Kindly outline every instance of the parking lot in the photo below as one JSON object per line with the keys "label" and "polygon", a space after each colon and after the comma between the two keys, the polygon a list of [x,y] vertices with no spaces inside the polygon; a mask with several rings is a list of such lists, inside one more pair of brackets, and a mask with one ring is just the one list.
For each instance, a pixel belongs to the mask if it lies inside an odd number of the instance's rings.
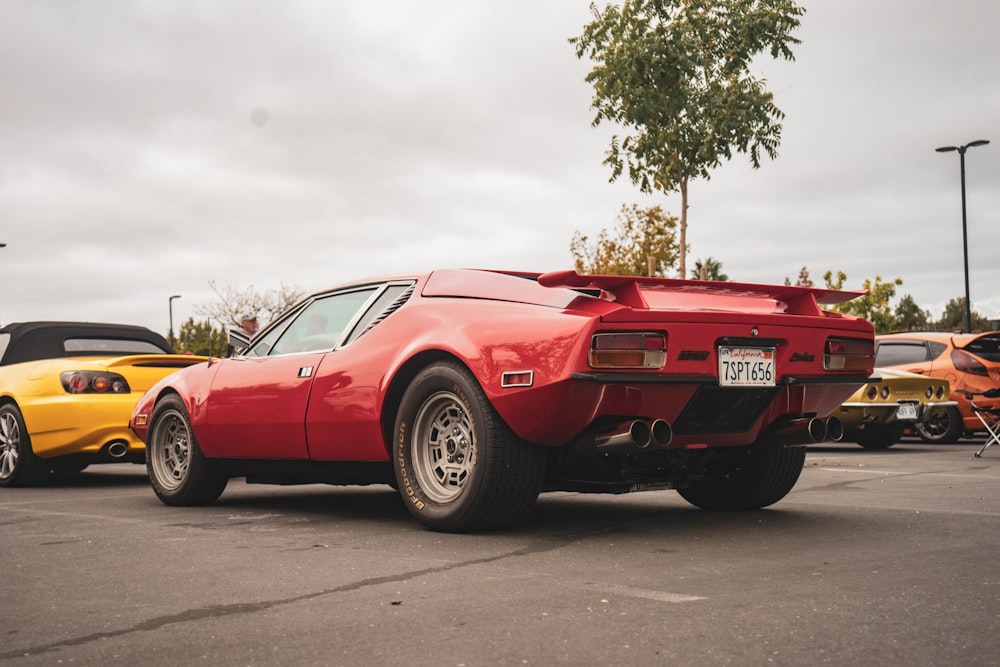
{"label": "parking lot", "polygon": [[348,665],[506,665],[801,664],[993,665],[1000,649],[1000,448],[972,457],[983,441],[931,447],[912,440],[879,452],[844,443],[810,448],[803,476],[789,497],[768,510],[744,513],[711,513],[692,508],[671,490],[618,496],[545,493],[527,522],[505,532],[465,535],[431,533],[411,519],[390,487],[250,486],[234,479],[220,501],[206,508],[168,508],[155,500],[140,465],[93,466],[80,476],[46,488],[0,489],[3,621],[0,662],[29,665],[79,664]]}

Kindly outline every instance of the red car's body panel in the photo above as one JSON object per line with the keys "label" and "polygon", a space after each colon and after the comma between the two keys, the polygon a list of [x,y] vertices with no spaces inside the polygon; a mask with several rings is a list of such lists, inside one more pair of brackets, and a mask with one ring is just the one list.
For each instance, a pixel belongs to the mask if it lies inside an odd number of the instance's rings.
{"label": "red car's body panel", "polygon": [[[153,388],[138,405],[131,426],[145,441],[146,421],[160,396],[173,391],[183,398],[201,448],[207,457],[365,461],[388,461],[393,417],[409,378],[430,359],[455,358],[469,369],[504,422],[527,443],[553,448],[567,446],[589,433],[635,418],[665,420],[675,427],[670,449],[751,445],[779,420],[831,414],[872,372],[874,352],[863,366],[840,371],[824,369],[825,346],[831,336],[873,343],[873,327],[863,320],[822,311],[818,303],[848,300],[858,293],[791,287],[606,276],[578,276],[570,271],[539,275],[459,270],[393,280],[414,280],[414,293],[375,325],[334,349],[304,353],[224,359],[174,374]],[[667,362],[662,369],[597,371],[587,361],[595,332],[655,331],[667,337]],[[718,386],[719,342],[751,346],[760,341],[775,348],[776,386],[734,390]],[[294,317],[290,315],[255,337],[253,344],[278,333]]]}

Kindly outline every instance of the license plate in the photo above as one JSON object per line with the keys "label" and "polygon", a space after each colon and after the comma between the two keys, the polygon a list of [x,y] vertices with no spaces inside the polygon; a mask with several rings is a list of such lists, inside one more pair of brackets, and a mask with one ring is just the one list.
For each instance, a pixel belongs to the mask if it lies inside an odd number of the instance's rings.
{"label": "license plate", "polygon": [[916,404],[910,403],[900,403],[897,409],[896,416],[898,420],[917,420],[917,408]]}
{"label": "license plate", "polygon": [[776,382],[775,363],[775,348],[722,347],[718,348],[719,369],[719,386],[775,386]]}

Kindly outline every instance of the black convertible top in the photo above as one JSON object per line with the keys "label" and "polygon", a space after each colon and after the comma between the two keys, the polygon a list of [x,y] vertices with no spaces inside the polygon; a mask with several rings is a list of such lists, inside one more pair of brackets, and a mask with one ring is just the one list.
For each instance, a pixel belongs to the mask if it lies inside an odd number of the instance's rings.
{"label": "black convertible top", "polygon": [[[163,336],[145,327],[122,324],[80,322],[36,321],[9,324],[0,328],[0,366],[29,361],[76,356],[118,356],[157,353],[174,354],[173,349]],[[83,345],[75,349],[67,345],[67,341],[100,341],[101,345],[93,348]]]}

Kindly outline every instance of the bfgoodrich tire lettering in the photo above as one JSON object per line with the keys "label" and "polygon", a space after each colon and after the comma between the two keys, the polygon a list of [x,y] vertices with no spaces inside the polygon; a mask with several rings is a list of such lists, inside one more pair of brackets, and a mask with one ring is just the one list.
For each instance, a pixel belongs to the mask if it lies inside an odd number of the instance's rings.
{"label": "bfgoodrich tire lettering", "polygon": [[29,435],[21,414],[16,405],[9,403],[0,406],[0,486],[10,487],[39,485],[47,481],[51,474],[51,470],[47,464],[33,453]]}
{"label": "bfgoodrich tire lettering", "polygon": [[393,460],[399,490],[407,508],[424,525],[435,530],[451,532],[492,529],[507,525],[526,515],[534,505],[544,477],[545,451],[517,438],[495,411],[472,374],[458,362],[440,362],[425,368],[412,381],[403,396],[396,421]]}
{"label": "bfgoodrich tire lettering", "polygon": [[190,424],[186,409],[180,398],[174,394],[160,400],[153,412],[146,444],[147,473],[154,492],[164,504],[180,506],[206,505],[217,499],[226,487],[229,478],[215,470],[202,454]]}
{"label": "bfgoodrich tire lettering", "polygon": [[805,447],[756,446],[747,450],[744,458],[736,465],[714,478],[694,483],[678,489],[678,493],[690,503],[703,509],[716,510],[746,510],[757,509],[771,505],[782,499],[795,485],[803,467],[806,454]]}

